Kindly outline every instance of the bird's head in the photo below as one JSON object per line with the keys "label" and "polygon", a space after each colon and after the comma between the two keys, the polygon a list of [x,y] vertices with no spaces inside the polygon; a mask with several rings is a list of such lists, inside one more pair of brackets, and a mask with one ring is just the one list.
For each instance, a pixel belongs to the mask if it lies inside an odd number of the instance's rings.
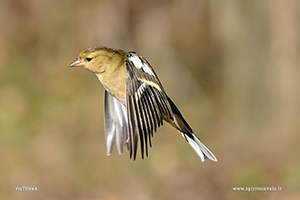
{"label": "bird's head", "polygon": [[69,67],[83,67],[88,69],[92,71],[97,74],[102,73],[103,73],[110,70],[108,69],[112,66],[118,65],[123,62],[125,58],[126,52],[105,47],[106,46],[96,46],[85,49],[81,52],[76,60],[72,63],[71,63]]}

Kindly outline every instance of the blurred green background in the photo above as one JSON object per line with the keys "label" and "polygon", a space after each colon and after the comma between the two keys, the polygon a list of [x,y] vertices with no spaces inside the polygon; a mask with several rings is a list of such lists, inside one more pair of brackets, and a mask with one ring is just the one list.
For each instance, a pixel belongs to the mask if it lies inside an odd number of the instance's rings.
{"label": "blurred green background", "polygon": [[[50,200],[63,199],[120,200],[181,199],[273,199],[300,199],[300,122],[300,68],[299,64],[300,40],[300,2],[296,0],[253,1],[227,0],[148,1],[126,0],[72,0],[2,0],[0,10],[0,199]],[[111,156],[106,156],[103,121],[103,88],[95,76],[87,70],[68,67],[82,49],[98,44],[140,53],[153,65],[165,88],[195,132],[218,159],[217,163],[209,161],[202,164],[197,156],[176,130],[169,125],[159,128],[153,139],[153,147],[148,158],[132,162],[126,152],[119,156],[115,148]],[[251,192],[233,191],[232,187],[262,187],[282,187],[281,192]],[[38,187],[38,192],[15,191],[15,187]]]}

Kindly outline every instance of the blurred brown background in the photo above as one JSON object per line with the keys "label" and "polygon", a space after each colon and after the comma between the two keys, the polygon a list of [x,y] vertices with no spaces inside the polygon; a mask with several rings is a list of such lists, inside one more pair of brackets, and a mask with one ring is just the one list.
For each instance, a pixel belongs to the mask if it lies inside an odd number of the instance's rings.
{"label": "blurred brown background", "polygon": [[[2,0],[0,9],[0,199],[50,200],[63,199],[120,200],[181,199],[300,199],[300,192],[300,122],[300,69],[299,65],[300,25],[300,2],[295,0],[250,1],[228,0],[224,1],[192,0],[183,1],[173,0],[163,1],[69,0]],[[201,163],[198,157],[175,129],[168,125],[160,128],[153,138],[153,147],[148,158],[133,162],[125,152],[120,157],[115,148],[111,156],[107,157],[104,139],[103,114],[103,87],[89,70],[67,68],[82,49],[97,44],[139,52],[152,64],[169,95],[177,105],[193,129],[218,159],[217,163],[209,161]],[[271,192],[251,192],[233,191],[232,187],[281,187],[283,191]],[[14,191],[20,186],[38,187],[38,192]]]}

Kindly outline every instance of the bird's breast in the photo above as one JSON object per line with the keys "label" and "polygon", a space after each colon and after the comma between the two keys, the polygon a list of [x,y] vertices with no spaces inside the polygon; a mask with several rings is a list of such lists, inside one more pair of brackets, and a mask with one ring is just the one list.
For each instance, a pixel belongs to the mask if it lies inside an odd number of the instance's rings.
{"label": "bird's breast", "polygon": [[126,76],[124,75],[117,75],[119,76],[114,75],[114,76],[107,74],[96,74],[98,78],[102,84],[105,89],[106,90],[114,97],[119,101],[126,106]]}

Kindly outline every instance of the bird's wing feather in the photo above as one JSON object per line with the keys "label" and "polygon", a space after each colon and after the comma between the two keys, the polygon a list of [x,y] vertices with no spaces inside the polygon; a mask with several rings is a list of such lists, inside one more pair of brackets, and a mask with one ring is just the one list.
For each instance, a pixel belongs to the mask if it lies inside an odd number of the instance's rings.
{"label": "bird's wing feather", "polygon": [[[128,130],[127,126],[128,122],[127,117],[127,111],[126,107],[109,93],[105,90],[105,95],[104,93],[105,103],[104,102],[105,109],[105,132],[106,138],[107,154],[110,155],[112,151],[114,143],[114,139],[116,142],[119,154],[121,154],[123,149],[123,146],[128,137],[127,130]],[[126,150],[129,151],[128,146],[125,145]]]}
{"label": "bird's wing feather", "polygon": [[141,156],[144,157],[144,149],[146,152],[146,156],[148,156],[148,144],[151,148],[151,136],[153,136],[153,131],[163,123],[163,119],[167,119],[169,121],[173,121],[173,113],[167,97],[161,84],[150,64],[141,56],[133,52],[129,52],[126,57],[126,65],[127,69],[126,80],[126,103],[128,119],[129,146],[130,148],[130,157],[136,158],[138,142],[139,141],[141,149]]}

